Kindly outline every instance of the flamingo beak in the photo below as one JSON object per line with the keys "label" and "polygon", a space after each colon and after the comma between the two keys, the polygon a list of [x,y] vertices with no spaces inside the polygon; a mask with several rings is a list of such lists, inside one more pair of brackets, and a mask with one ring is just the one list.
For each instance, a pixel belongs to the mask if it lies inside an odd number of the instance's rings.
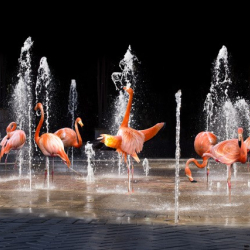
{"label": "flamingo beak", "polygon": [[81,122],[83,121],[80,121],[78,122],[81,127],[83,127],[85,125]]}
{"label": "flamingo beak", "polygon": [[238,144],[241,149],[241,142],[242,134],[238,134]]}

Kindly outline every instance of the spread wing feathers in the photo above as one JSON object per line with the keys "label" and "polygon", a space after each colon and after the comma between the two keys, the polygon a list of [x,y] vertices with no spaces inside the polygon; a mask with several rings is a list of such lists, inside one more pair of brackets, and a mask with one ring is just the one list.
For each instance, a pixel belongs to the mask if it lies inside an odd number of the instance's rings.
{"label": "spread wing feathers", "polygon": [[143,130],[139,130],[139,132],[143,133],[145,137],[144,142],[149,140],[155,136],[159,131],[161,129],[164,127],[165,127],[165,123],[163,122],[159,123],[157,123],[157,124],[147,129]]}
{"label": "spread wing feathers", "polygon": [[118,131],[117,135],[123,136],[122,137],[121,150],[133,156],[133,154],[138,153],[142,150],[145,137],[143,133],[134,129],[124,127]]}

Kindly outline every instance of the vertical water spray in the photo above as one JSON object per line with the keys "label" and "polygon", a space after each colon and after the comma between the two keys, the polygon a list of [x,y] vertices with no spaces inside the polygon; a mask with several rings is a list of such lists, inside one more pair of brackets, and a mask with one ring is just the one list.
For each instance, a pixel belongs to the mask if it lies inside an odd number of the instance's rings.
{"label": "vertical water spray", "polygon": [[179,219],[179,181],[180,183],[179,175],[180,165],[179,167],[180,151],[180,117],[181,99],[181,90],[179,90],[175,95],[177,105],[176,112],[176,151],[175,155],[176,159],[175,178],[175,223],[178,223]]}
{"label": "vertical water spray", "polygon": [[[35,89],[36,103],[41,102],[45,108],[45,119],[46,133],[49,133],[49,123],[50,113],[51,101],[52,97],[50,91],[51,93],[51,75],[49,67],[47,62],[47,58],[46,57],[42,57],[40,61],[40,65],[38,69],[38,73],[37,78],[36,85]],[[46,161],[47,181],[47,185],[49,188],[49,159],[50,158],[46,157]],[[36,144],[36,148],[37,150],[37,146]]]}
{"label": "vertical water spray", "polygon": [[[111,131],[112,134],[118,131],[120,125],[124,117],[127,105],[128,97],[125,92],[124,93],[123,87],[127,86],[128,87],[132,87],[135,91],[136,87],[136,83],[137,79],[135,67],[135,62],[139,62],[137,57],[132,53],[131,47],[130,44],[125,54],[123,59],[120,61],[119,66],[122,71],[123,72],[116,72],[112,73],[111,78],[115,85],[116,90],[118,90],[119,94],[115,100],[114,103],[113,120],[112,124]],[[132,109],[130,115],[129,126],[133,125],[134,121],[133,116],[133,106],[132,104]],[[119,159],[118,170],[119,176],[120,174],[120,170],[122,162],[121,160],[121,156],[122,155],[118,154]],[[128,158],[130,157],[129,155]]]}
{"label": "vertical water spray", "polygon": [[237,87],[232,84],[230,68],[227,49],[225,46],[222,46],[216,59],[213,66],[211,86],[210,91],[207,95],[204,105],[205,116],[206,122],[206,131],[210,131],[217,135],[219,141],[235,138],[237,138],[237,127],[245,127],[248,135],[250,131],[250,110],[249,103],[243,98],[239,97],[236,90],[229,88],[232,87]]}
{"label": "vertical water spray", "polygon": [[94,176],[93,165],[91,161],[92,159],[95,155],[95,151],[94,151],[91,143],[87,142],[85,146],[85,152],[87,156],[87,164],[88,162],[87,171],[87,176],[86,178],[87,182],[94,182]]}
{"label": "vertical water spray", "polygon": [[[68,109],[69,114],[70,112],[71,118],[71,128],[74,129],[75,115],[76,109],[77,111],[78,99],[78,94],[76,88],[76,82],[73,78],[71,81],[69,96]],[[73,169],[73,146],[72,148],[71,157],[71,161],[72,167]]]}
{"label": "vertical water spray", "polygon": [[205,116],[206,120],[206,131],[210,131],[217,135],[219,141],[233,138],[237,138],[237,127],[241,126],[242,123],[246,125],[246,128],[250,129],[250,117],[245,114],[249,114],[249,106],[246,101],[242,98],[238,97],[236,91],[233,91],[229,88],[234,85],[232,85],[231,74],[229,64],[227,48],[224,46],[222,46],[216,59],[213,66],[211,88],[210,86],[210,91],[207,95],[204,105]]}
{"label": "vertical water spray", "polygon": [[25,131],[27,137],[28,147],[28,155],[23,155],[22,150],[19,156],[19,175],[23,174],[22,173],[22,166],[24,156],[28,160],[29,173],[30,181],[30,190],[31,188],[31,170],[32,148],[32,144],[33,140],[32,135],[33,124],[32,120],[33,114],[32,116],[33,106],[33,93],[31,65],[31,50],[33,43],[31,37],[28,37],[24,43],[23,47],[21,48],[21,52],[20,56],[18,60],[19,64],[18,75],[17,74],[18,80],[16,86],[15,86],[12,94],[11,105],[15,119],[18,125],[21,129]]}
{"label": "vertical water spray", "polygon": [[148,159],[146,158],[144,159],[142,164],[145,175],[148,176],[150,167],[149,164]]}

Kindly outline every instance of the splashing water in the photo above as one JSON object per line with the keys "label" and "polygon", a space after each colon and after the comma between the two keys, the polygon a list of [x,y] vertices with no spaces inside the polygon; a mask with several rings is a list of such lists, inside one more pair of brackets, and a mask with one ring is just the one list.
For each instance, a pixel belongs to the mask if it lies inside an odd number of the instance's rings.
{"label": "splashing water", "polygon": [[[37,78],[36,85],[35,89],[36,103],[41,102],[43,105],[45,109],[45,120],[46,132],[49,133],[49,122],[51,106],[51,100],[53,99],[51,93],[51,75],[49,67],[47,62],[47,58],[46,57],[42,57],[40,61],[40,65],[38,69],[38,73]],[[50,158],[46,157],[46,163],[47,181],[47,185],[49,188],[49,159]],[[38,150],[37,146],[35,143],[36,150]],[[40,161],[39,164],[41,163]]]}
{"label": "splashing water", "polygon": [[[71,81],[69,96],[68,107],[68,111],[71,116],[71,128],[74,129],[75,115],[76,109],[77,111],[78,99],[78,94],[76,88],[76,82],[73,78]],[[72,167],[73,169],[73,146],[72,148],[71,157],[71,161]]]}
{"label": "splashing water", "polygon": [[[18,60],[19,64],[18,76],[17,74],[18,79],[17,83],[14,88],[12,95],[11,102],[11,107],[13,111],[14,117],[15,120],[20,129],[24,130],[26,134],[28,143],[28,157],[25,155],[23,156],[22,150],[19,155],[19,175],[23,174],[22,173],[22,168],[23,158],[28,158],[29,174],[30,178],[30,190],[31,188],[31,170],[32,148],[32,130],[33,126],[32,117],[33,117],[32,112],[33,108],[32,104],[33,98],[32,90],[31,67],[31,50],[33,43],[31,37],[28,37],[24,43],[23,47],[21,49],[21,53]],[[26,147],[24,145],[23,149]]]}
{"label": "splashing water", "polygon": [[[124,92],[123,87],[131,87],[135,90],[136,86],[137,76],[136,78],[135,65],[134,67],[135,62],[139,62],[137,57],[132,53],[131,46],[129,45],[128,49],[125,54],[123,59],[120,61],[119,66],[122,71],[123,72],[116,72],[112,73],[111,78],[115,85],[117,91],[118,90],[119,91],[119,95],[117,97],[114,102],[113,120],[111,128],[111,133],[113,134],[117,132],[121,123],[122,123],[126,109],[128,100],[128,96],[126,92]],[[134,106],[132,105],[129,122],[129,126],[133,126],[134,122],[134,116],[133,114]],[[121,163],[121,156],[122,155],[118,154],[119,159],[118,170],[119,176],[121,172],[122,161]],[[128,158],[130,157],[129,155]]]}
{"label": "splashing water", "polygon": [[229,65],[227,48],[223,45],[214,63],[213,73],[213,77],[210,89],[210,93],[208,93],[204,104],[204,108],[206,119],[206,131],[212,132],[217,135],[219,140],[225,140],[237,137],[237,127],[245,125],[245,126],[249,131],[250,125],[249,106],[245,99],[239,97],[235,97],[235,93],[231,91],[233,95],[233,97],[230,96],[230,86],[232,86],[232,81],[230,77],[231,73],[230,72]]}
{"label": "splashing water", "polygon": [[94,177],[93,164],[91,162],[92,159],[95,155],[95,151],[94,151],[91,143],[87,142],[85,146],[85,152],[87,156],[87,160],[88,164],[87,169],[87,176],[86,178],[87,182],[94,182]]}
{"label": "splashing water", "polygon": [[176,100],[177,104],[176,113],[176,121],[177,119],[176,126],[176,152],[175,154],[176,158],[176,162],[175,181],[175,223],[178,223],[179,219],[179,184],[180,180],[179,178],[179,174],[180,166],[179,168],[180,150],[179,142],[180,140],[180,117],[181,99],[181,90],[179,90],[175,95]]}
{"label": "splashing water", "polygon": [[35,91],[36,99],[36,103],[41,102],[45,107],[46,120],[45,118],[46,131],[48,134],[49,130],[49,122],[50,114],[49,114],[51,103],[52,96],[50,95],[50,91],[51,75],[49,67],[47,62],[47,58],[46,57],[42,57],[40,61],[40,65],[38,70],[38,74],[37,78]]}
{"label": "splashing water", "polygon": [[148,159],[146,158],[144,159],[142,164],[145,175],[148,176],[150,167],[149,164]]}

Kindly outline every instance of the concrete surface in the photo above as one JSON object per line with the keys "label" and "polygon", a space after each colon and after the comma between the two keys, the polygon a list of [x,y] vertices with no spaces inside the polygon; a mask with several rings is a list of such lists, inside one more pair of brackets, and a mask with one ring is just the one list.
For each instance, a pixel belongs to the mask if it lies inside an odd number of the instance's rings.
{"label": "concrete surface", "polygon": [[[194,178],[199,182],[190,184],[184,173],[186,159],[180,159],[179,183],[177,187],[176,166],[175,159],[148,159],[150,169],[147,177],[144,171],[141,158],[141,163],[134,164],[134,179],[131,185],[133,192],[127,193],[128,180],[126,167],[122,165],[118,175],[118,161],[91,161],[94,172],[91,181],[88,177],[88,161],[75,160],[73,168],[78,174],[69,170],[59,160],[55,162],[54,182],[49,175],[49,182],[44,180],[44,165],[33,164],[30,178],[26,163],[20,176],[20,170],[11,162],[6,165],[2,162],[0,168],[0,249],[15,249],[158,249],[250,249],[250,174],[248,164],[236,164],[232,169],[232,190],[228,191],[226,166],[210,161],[210,174],[207,182],[206,169],[198,169],[195,165],[190,165]],[[52,167],[52,161],[50,161],[50,171]]]}

